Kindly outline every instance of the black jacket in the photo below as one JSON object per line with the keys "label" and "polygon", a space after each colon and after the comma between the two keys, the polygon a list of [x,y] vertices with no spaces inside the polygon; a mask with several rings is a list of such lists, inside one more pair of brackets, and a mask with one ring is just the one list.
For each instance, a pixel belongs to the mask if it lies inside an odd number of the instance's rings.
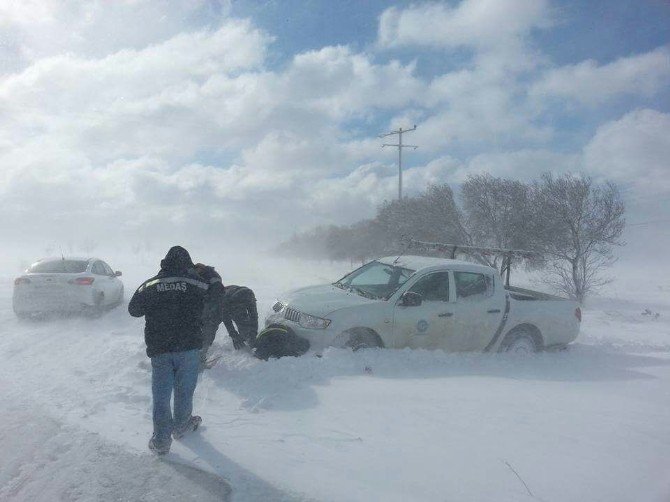
{"label": "black jacket", "polygon": [[[254,293],[250,288],[244,286],[230,285],[225,287],[225,294],[223,304],[223,314],[222,319],[231,338],[242,335],[242,339],[254,339],[258,331],[258,316],[256,300]],[[242,332],[238,334],[232,321],[237,325],[237,329]]]}
{"label": "black jacket", "polygon": [[225,292],[221,277],[213,267],[200,264],[195,265],[196,271],[202,280],[209,285],[205,298],[202,318],[204,326],[210,329],[216,329],[222,320],[222,307]]}
{"label": "black jacket", "polygon": [[137,289],[129,303],[128,308],[130,315],[137,317],[145,316],[145,338],[147,355],[151,357],[164,353],[200,349],[202,345],[202,336],[201,332],[203,305],[208,288],[208,284],[202,281],[195,271],[188,252],[183,248],[176,246],[170,250],[161,264],[161,270],[156,276],[146,281]]}

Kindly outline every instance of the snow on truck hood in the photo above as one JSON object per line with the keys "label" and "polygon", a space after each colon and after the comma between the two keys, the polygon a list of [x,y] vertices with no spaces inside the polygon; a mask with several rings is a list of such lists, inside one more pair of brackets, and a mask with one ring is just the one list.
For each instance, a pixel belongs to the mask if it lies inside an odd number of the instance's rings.
{"label": "snow on truck hood", "polygon": [[379,301],[366,298],[361,296],[356,293],[341,289],[330,284],[324,285],[312,286],[290,291],[279,298],[281,302],[301,312],[320,317],[325,317],[329,314],[339,309],[372,303]]}

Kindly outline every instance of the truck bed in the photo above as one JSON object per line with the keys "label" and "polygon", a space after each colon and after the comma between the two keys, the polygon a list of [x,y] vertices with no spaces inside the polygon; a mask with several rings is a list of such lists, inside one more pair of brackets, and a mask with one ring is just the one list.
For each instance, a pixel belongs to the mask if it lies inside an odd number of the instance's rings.
{"label": "truck bed", "polygon": [[505,289],[509,292],[511,297],[516,300],[525,301],[539,301],[562,300],[568,300],[565,298],[549,294],[531,290],[515,287],[510,286],[506,286]]}

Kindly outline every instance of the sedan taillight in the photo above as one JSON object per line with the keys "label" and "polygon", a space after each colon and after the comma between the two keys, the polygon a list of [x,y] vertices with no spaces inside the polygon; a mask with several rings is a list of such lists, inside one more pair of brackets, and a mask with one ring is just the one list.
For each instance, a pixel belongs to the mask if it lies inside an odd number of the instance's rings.
{"label": "sedan taillight", "polygon": [[16,286],[23,284],[28,284],[32,282],[27,278],[23,277],[20,277],[15,279],[14,284]]}
{"label": "sedan taillight", "polygon": [[76,285],[87,286],[91,285],[94,281],[94,277],[79,277],[75,279],[68,281],[71,284]]}
{"label": "sedan taillight", "polygon": [[578,306],[575,310],[575,316],[580,323],[582,320],[582,312],[580,308]]}

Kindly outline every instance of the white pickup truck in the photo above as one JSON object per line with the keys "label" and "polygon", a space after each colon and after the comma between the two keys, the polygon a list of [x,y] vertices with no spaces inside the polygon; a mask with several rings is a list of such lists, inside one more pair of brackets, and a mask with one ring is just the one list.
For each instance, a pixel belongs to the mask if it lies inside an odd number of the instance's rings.
{"label": "white pickup truck", "polygon": [[472,351],[502,351],[527,352],[564,347],[577,338],[581,317],[581,310],[576,302],[551,295],[513,287],[506,287],[495,269],[458,260],[412,256],[382,258],[366,264],[332,284],[307,287],[292,291],[277,300],[266,320],[266,326],[277,325],[292,329],[298,336],[308,340],[312,349],[318,351],[330,346],[359,348],[372,347],[442,349],[449,352]]}

